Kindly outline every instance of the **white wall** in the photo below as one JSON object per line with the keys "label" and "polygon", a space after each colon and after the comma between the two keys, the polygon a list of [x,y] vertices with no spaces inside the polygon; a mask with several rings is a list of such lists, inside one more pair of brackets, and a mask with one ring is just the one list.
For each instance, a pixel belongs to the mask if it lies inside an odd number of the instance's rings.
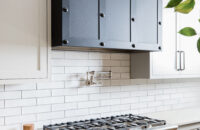
{"label": "white wall", "polygon": [[[53,51],[52,58],[52,82],[44,83],[17,85],[6,85],[0,86],[0,130],[11,128],[21,129],[22,123],[35,123],[35,128],[41,128],[45,124],[65,122],[75,120],[94,118],[127,113],[140,114],[179,109],[198,106],[200,103],[200,80],[196,79],[178,80],[179,79],[167,80],[130,80],[129,74],[130,72],[130,54],[110,53],[78,52],[68,51]],[[113,72],[113,76],[112,80],[104,80],[103,85],[99,85],[92,87],[85,87],[86,72],[91,70],[100,71],[107,71],[111,70]]]}

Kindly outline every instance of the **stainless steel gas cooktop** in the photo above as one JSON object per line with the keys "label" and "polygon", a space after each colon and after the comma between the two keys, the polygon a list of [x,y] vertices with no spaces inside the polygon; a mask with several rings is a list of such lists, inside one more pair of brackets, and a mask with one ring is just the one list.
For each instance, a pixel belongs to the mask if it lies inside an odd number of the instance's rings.
{"label": "stainless steel gas cooktop", "polygon": [[130,114],[126,114],[126,115],[113,116],[109,117],[101,118],[86,120],[77,121],[64,123],[51,125],[46,126],[45,125],[43,129],[46,130],[143,130],[159,128],[159,130],[165,130],[165,128],[167,129],[166,121],[164,120],[160,120],[148,118],[149,117],[138,116]]}

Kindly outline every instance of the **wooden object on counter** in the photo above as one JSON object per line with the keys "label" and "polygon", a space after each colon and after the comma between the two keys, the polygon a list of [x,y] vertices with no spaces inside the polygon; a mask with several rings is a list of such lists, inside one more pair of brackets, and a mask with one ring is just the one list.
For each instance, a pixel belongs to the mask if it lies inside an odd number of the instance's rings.
{"label": "wooden object on counter", "polygon": [[34,130],[34,125],[32,124],[24,124],[23,126],[23,130]]}

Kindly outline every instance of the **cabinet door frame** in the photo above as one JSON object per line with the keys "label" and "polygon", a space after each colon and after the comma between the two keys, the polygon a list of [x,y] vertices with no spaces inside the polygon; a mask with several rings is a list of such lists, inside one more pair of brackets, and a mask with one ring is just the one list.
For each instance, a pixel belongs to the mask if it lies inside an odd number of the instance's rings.
{"label": "cabinet door frame", "polygon": [[[70,1],[75,1],[73,0],[62,0],[62,6],[63,10],[65,7],[67,10],[67,12],[62,11],[62,35],[61,33],[62,37],[62,42],[63,42],[62,45],[64,46],[81,47],[97,47],[99,44],[99,37],[100,33],[98,29],[99,29],[99,0],[95,0],[97,3],[96,8],[97,6],[96,10],[97,14],[96,15],[96,21],[98,22],[97,25],[96,30],[97,28],[96,32],[97,34],[96,38],[97,37],[96,39],[92,39],[76,38],[70,37],[70,31],[69,33],[70,23],[70,17],[71,13],[70,10],[71,12]],[[64,43],[63,41],[67,42],[68,43]]]}
{"label": "cabinet door frame", "polygon": [[[104,17],[99,16],[100,26],[100,41],[106,44],[104,46],[105,48],[116,49],[121,49],[134,50],[132,49],[136,50],[132,47],[130,40],[132,39],[130,39],[131,35],[131,28],[130,23],[131,25],[130,14],[130,9],[128,13],[129,17],[127,22],[129,22],[129,31],[128,29],[129,33],[129,39],[128,37],[127,41],[113,40],[108,39],[107,35],[106,35],[108,28],[107,30],[108,23],[107,23],[109,18],[107,17],[110,17],[108,13],[107,15],[107,8],[108,10],[106,0],[99,0],[100,8],[99,12],[100,14],[104,14]],[[129,4],[130,4],[130,0],[128,0]],[[116,3],[113,3],[113,7],[114,5]],[[130,8],[131,8],[130,5],[128,5],[129,7]],[[124,1],[122,0],[121,0],[122,2]],[[120,11],[120,8],[119,9]]]}
{"label": "cabinet door frame", "polygon": [[[134,43],[133,38],[132,40],[132,35],[133,35],[131,32],[131,40],[132,44],[135,44],[136,48],[140,50],[153,50],[157,51],[162,49],[162,0],[157,0],[157,43],[150,44],[140,43],[142,42],[138,43]],[[131,19],[134,18],[134,21],[131,22],[131,31],[132,33],[134,29],[133,25],[135,20],[136,20],[133,12],[135,12],[134,10],[133,1],[135,0],[131,0]]]}
{"label": "cabinet door frame", "polygon": [[[51,18],[51,2],[48,0],[44,0],[40,2],[40,10],[44,9],[43,5],[41,2],[44,2],[45,1],[46,5],[45,11],[46,10],[45,18],[46,26],[45,25],[46,30],[40,31],[41,34],[41,32],[45,34],[46,39],[40,39],[40,43],[38,47],[39,50],[38,55],[38,71],[31,72],[27,72],[27,75],[23,74],[12,76],[12,78],[6,77],[8,78],[1,78],[0,80],[0,84],[18,84],[27,83],[48,81],[50,80],[51,68],[50,58],[51,56]],[[45,15],[40,13],[40,17],[44,17],[41,15]],[[40,23],[45,21],[40,20]]]}

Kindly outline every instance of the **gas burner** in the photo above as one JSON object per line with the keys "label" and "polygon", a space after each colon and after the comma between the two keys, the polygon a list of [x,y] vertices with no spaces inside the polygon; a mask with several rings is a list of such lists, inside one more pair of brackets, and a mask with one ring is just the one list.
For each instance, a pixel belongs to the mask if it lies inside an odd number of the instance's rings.
{"label": "gas burner", "polygon": [[43,130],[141,130],[153,128],[159,126],[164,126],[166,125],[166,121],[162,120],[151,119],[151,118],[133,115],[131,114],[127,114],[125,115],[112,116],[110,117],[100,118],[94,119],[77,121],[51,125],[45,126],[44,125]]}

